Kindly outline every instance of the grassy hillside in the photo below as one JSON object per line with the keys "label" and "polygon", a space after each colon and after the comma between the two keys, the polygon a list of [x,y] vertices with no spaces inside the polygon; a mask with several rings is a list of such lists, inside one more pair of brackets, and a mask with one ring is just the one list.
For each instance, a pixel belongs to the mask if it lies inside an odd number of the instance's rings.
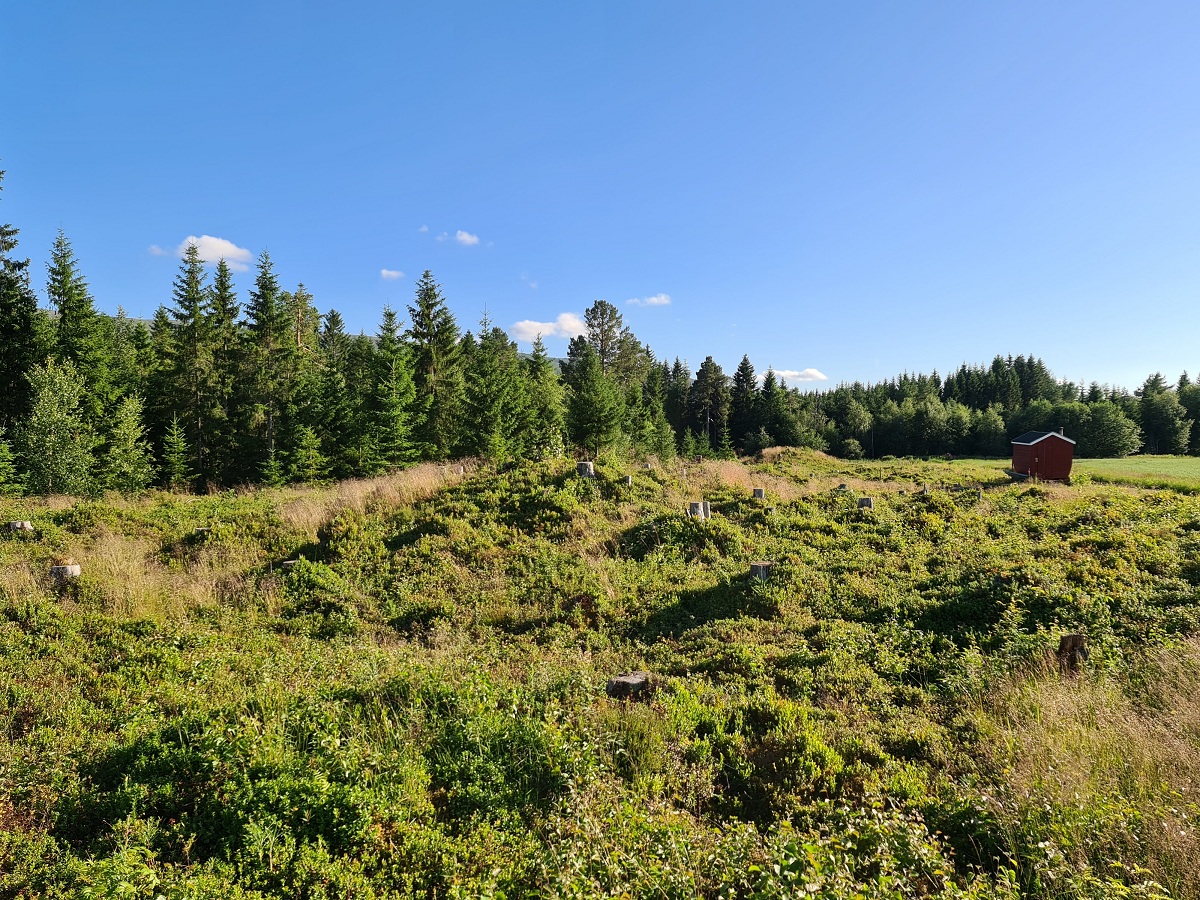
{"label": "grassy hillside", "polygon": [[[0,536],[0,897],[881,897],[1186,897],[1200,895],[1196,794],[1200,772],[1200,498],[1110,485],[1015,487],[993,466],[968,463],[851,463],[791,450],[756,464],[654,465],[601,462],[595,481],[578,478],[569,462],[497,470],[470,466],[462,477],[430,466],[370,482],[199,498],[157,495],[136,502],[0,499],[0,519],[31,519],[36,533]],[[609,700],[606,679],[635,668],[653,674],[655,691],[644,703]],[[1091,654],[1079,675],[1061,674],[1051,654],[1065,632],[1086,632]],[[81,563],[83,577],[59,588],[48,577],[50,563],[69,556]],[[689,521],[682,512],[693,498],[712,502],[710,522]],[[769,582],[749,578],[749,563],[773,560]]]}

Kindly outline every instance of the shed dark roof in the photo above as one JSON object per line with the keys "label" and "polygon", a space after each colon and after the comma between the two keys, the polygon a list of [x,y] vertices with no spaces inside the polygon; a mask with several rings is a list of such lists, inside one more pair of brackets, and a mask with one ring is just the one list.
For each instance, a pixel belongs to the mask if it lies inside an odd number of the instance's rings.
{"label": "shed dark roof", "polygon": [[1030,431],[1012,439],[1011,443],[1015,444],[1030,445],[1037,443],[1051,436],[1058,438],[1073,445],[1077,442],[1072,439],[1068,438],[1056,431],[1044,432]]}

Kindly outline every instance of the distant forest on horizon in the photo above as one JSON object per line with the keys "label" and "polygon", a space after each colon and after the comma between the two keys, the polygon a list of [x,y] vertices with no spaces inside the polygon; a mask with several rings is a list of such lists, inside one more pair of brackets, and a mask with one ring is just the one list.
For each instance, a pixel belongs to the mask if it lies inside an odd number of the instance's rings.
{"label": "distant forest on horizon", "polygon": [[1007,456],[1012,436],[1062,428],[1084,457],[1200,453],[1200,388],[1185,373],[1173,384],[1155,372],[1137,390],[1056,380],[1040,358],[998,356],[988,365],[963,365],[949,375],[906,373],[884,382],[843,384],[820,392],[790,387],[769,370],[760,378],[747,354],[730,376],[708,355],[693,374],[682,360],[659,359],[629,330],[615,306],[599,300],[585,312],[586,333],[571,340],[561,372],[538,339],[531,355],[521,354],[506,332],[484,317],[474,331],[462,329],[430,271],[418,279],[406,318],[385,306],[374,336],[349,335],[337,310],[322,311],[302,283],[285,290],[265,251],[243,300],[224,260],[210,273],[194,244],[184,254],[169,297],[148,323],[98,311],[69,239],[60,232],[51,251],[44,299],[32,289],[30,260],[16,257],[18,229],[4,224],[0,229],[0,491],[52,493],[136,492],[157,484],[180,491],[368,476],[424,461],[469,456],[501,461],[571,454],[593,457],[615,450],[661,458],[753,454],[768,446],[805,446],[850,458],[942,455]]}

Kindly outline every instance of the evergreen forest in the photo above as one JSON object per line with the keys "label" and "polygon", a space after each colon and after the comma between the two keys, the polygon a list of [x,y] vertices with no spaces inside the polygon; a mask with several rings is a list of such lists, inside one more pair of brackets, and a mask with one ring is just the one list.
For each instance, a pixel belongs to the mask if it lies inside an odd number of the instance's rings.
{"label": "evergreen forest", "polygon": [[302,283],[287,289],[266,251],[258,260],[252,283],[240,289],[224,260],[211,272],[191,245],[151,322],[100,312],[68,237],[60,232],[50,252],[43,297],[36,296],[29,259],[19,259],[17,228],[0,226],[0,489],[38,494],[136,492],[154,486],[203,492],[237,485],[307,483],[377,475],[422,462],[468,457],[500,462],[626,449],[667,459],[675,455],[730,458],[775,446],[808,447],[848,458],[939,455],[1006,456],[1013,435],[1061,428],[1078,442],[1077,456],[1200,453],[1200,388],[1184,374],[1173,384],[1155,372],[1136,391],[1056,380],[1040,358],[998,356],[987,366],[963,365],[949,376],[903,374],[887,382],[802,392],[768,370],[760,375],[746,355],[730,377],[709,355],[693,373],[681,359],[660,359],[631,333],[615,305],[598,300],[585,313],[586,332],[572,339],[565,360],[551,360],[539,338],[528,356],[485,315],[474,330],[463,330],[434,276],[426,270],[405,310],[383,309],[375,334],[349,335],[337,310],[322,311]]}

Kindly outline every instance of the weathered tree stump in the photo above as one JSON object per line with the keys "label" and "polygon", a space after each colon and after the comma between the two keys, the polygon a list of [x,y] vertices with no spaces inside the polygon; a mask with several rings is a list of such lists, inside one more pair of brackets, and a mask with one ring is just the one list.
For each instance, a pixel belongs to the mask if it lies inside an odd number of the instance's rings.
{"label": "weathered tree stump", "polygon": [[459,465],[456,469],[456,474],[462,476],[460,475],[465,475],[465,466]]}
{"label": "weathered tree stump", "polygon": [[842,483],[838,485],[836,490],[840,492],[848,492],[850,489],[846,483]]}
{"label": "weathered tree stump", "polygon": [[765,488],[753,488],[752,493],[753,499],[764,500],[766,497]]}
{"label": "weathered tree stump", "polygon": [[285,573],[290,571],[297,563],[300,560],[291,559],[285,560],[280,563],[281,568]]}
{"label": "weathered tree stump", "polygon": [[699,464],[703,463],[703,456],[701,455],[696,455],[694,459],[695,463]]}
{"label": "weathered tree stump", "polygon": [[577,472],[579,476],[586,478],[594,478],[595,474],[594,463],[589,461],[581,461],[577,463]]}
{"label": "weathered tree stump", "polygon": [[776,506],[767,506],[764,511],[768,514],[774,514],[776,510]]}
{"label": "weathered tree stump", "polygon": [[608,680],[606,687],[607,695],[615,699],[637,699],[649,694],[652,687],[651,676],[645,671],[635,671],[622,674]]}
{"label": "weathered tree stump", "polygon": [[633,482],[632,475],[625,475],[624,478],[624,484],[627,486],[632,486]]}
{"label": "weathered tree stump", "polygon": [[27,520],[22,520],[18,521],[11,521],[6,523],[6,530],[13,532],[19,532],[32,533],[34,528],[31,522]]}
{"label": "weathered tree stump", "polygon": [[211,534],[211,527],[199,527],[194,530],[193,535],[197,540],[206,540]]}
{"label": "weathered tree stump", "polygon": [[64,583],[68,580],[81,577],[81,566],[72,562],[64,562],[66,563],[51,566],[50,571],[50,576],[58,583]]}
{"label": "weathered tree stump", "polygon": [[1068,634],[1061,637],[1057,654],[1060,671],[1075,673],[1090,656],[1086,645],[1086,637],[1081,634]]}
{"label": "weathered tree stump", "polygon": [[689,501],[688,514],[689,518],[704,520],[710,518],[710,509],[707,501]]}
{"label": "weathered tree stump", "polygon": [[867,497],[863,497],[858,499],[858,508],[863,509],[869,509],[873,510],[874,506],[874,502],[873,498]]}
{"label": "weathered tree stump", "polygon": [[652,470],[653,468],[653,464],[647,461],[644,465],[644,469],[648,471]]}
{"label": "weathered tree stump", "polygon": [[767,561],[756,561],[750,563],[750,573],[751,577],[764,581],[768,580],[774,563]]}

